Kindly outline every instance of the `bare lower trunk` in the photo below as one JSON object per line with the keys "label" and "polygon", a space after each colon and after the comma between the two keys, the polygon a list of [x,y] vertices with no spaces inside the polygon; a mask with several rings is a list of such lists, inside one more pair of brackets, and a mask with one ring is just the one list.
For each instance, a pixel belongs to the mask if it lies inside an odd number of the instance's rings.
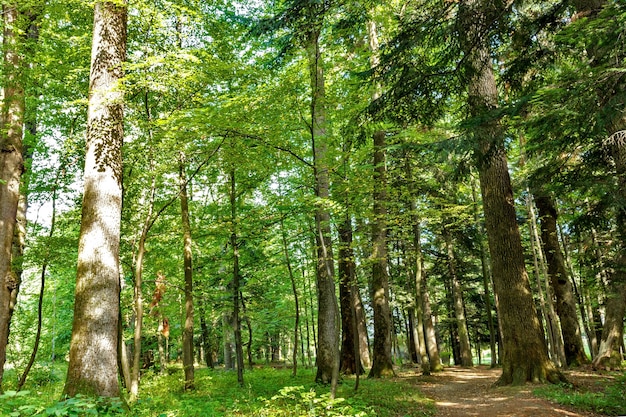
{"label": "bare lower trunk", "polygon": [[12,248],[20,195],[20,183],[22,174],[24,170],[22,137],[24,121],[25,97],[22,83],[21,72],[23,67],[20,49],[21,48],[20,21],[23,17],[18,10],[19,3],[10,2],[3,6],[4,30],[3,36],[4,52],[4,65],[5,75],[3,96],[5,100],[3,104],[0,137],[0,392],[2,392],[2,380],[6,358],[6,351],[9,334],[9,329],[14,303],[19,286],[19,278],[12,269]]}
{"label": "bare lower trunk", "polygon": [[530,381],[560,381],[562,377],[548,357],[545,341],[535,308],[525,265],[520,233],[518,228],[504,142],[504,133],[499,121],[493,116],[499,100],[489,49],[489,40],[481,29],[491,13],[502,12],[489,9],[498,6],[485,0],[463,0],[460,6],[459,15],[460,40],[467,58],[466,65],[468,92],[468,108],[471,116],[480,120],[481,124],[472,129],[475,146],[475,154],[484,206],[485,222],[491,257],[493,277],[504,352],[502,356],[503,373],[499,380],[500,384],[518,384]]}
{"label": "bare lower trunk", "polygon": [[576,303],[572,287],[565,264],[558,239],[557,220],[557,211],[551,198],[544,195],[539,195],[534,197],[538,210],[538,214],[541,221],[541,235],[550,283],[556,299],[556,311],[559,317],[563,339],[565,359],[568,366],[578,366],[589,362],[584,351],[581,333],[576,310]]}
{"label": "bare lower trunk", "polygon": [[126,47],[126,6],[119,3],[97,2],[95,6],[87,132],[87,147],[85,159],[82,217],[79,242],[75,304],[68,370],[64,393],[69,396],[81,395],[117,397],[121,394],[118,379],[118,336],[120,279],[119,250],[122,192],[123,94],[118,84],[123,74],[122,64],[125,59]]}
{"label": "bare lower trunk", "polygon": [[392,330],[391,316],[389,302],[389,279],[387,270],[386,207],[387,194],[386,189],[385,144],[385,131],[379,131],[373,134],[374,148],[374,193],[373,197],[374,203],[374,218],[372,222],[372,303],[374,319],[374,330],[373,363],[368,378],[376,378],[395,375],[391,356]]}
{"label": "bare lower trunk", "polygon": [[484,228],[480,221],[478,205],[478,199],[475,179],[472,179],[472,196],[474,204],[474,222],[481,235],[479,239],[479,247],[481,258],[482,281],[484,294],[483,298],[484,300],[490,338],[491,368],[495,367],[497,364],[497,354],[496,347],[497,335],[495,330],[494,321],[492,313],[492,307],[490,287],[492,285],[491,272],[488,260],[488,254],[484,242]]}
{"label": "bare lower trunk", "polygon": [[231,235],[230,242],[233,252],[233,279],[232,283],[233,317],[237,371],[238,382],[240,386],[244,386],[244,363],[241,330],[240,307],[240,281],[239,258],[239,244],[237,234],[237,216],[236,205],[237,201],[236,190],[236,179],[234,169],[232,169],[230,175],[230,180],[231,186],[229,195],[231,210]]}
{"label": "bare lower trunk", "polygon": [[456,261],[452,244],[452,237],[449,231],[444,227],[443,231],[448,257],[448,267],[451,279],[454,316],[459,340],[459,347],[460,365],[466,367],[471,367],[473,362],[467,325],[467,321],[465,317],[465,307],[463,297],[463,290],[457,274]]}
{"label": "bare lower trunk", "polygon": [[342,328],[340,371],[343,374],[350,375],[364,372],[361,362],[359,355],[358,357],[359,350],[355,343],[359,343],[358,334],[354,334],[357,329],[352,290],[356,287],[355,282],[356,278],[355,273],[354,256],[352,246],[352,226],[348,213],[339,227],[339,239],[340,243],[339,256],[339,285]]}
{"label": "bare lower trunk", "polygon": [[184,389],[189,390],[194,389],[194,381],[193,326],[193,281],[192,258],[192,245],[191,228],[189,218],[189,213],[187,189],[187,182],[185,172],[184,156],[181,153],[179,168],[180,195],[183,236],[184,283],[185,305],[185,309],[182,347],[184,375]]}
{"label": "bare lower trunk", "polygon": [[529,192],[527,200],[527,205],[529,213],[529,224],[531,235],[531,245],[533,253],[534,265],[534,270],[537,284],[536,289],[539,297],[542,316],[545,320],[546,326],[545,332],[547,333],[549,343],[548,345],[550,356],[557,366],[561,367],[566,365],[565,353],[559,324],[552,300],[552,293],[550,288],[548,271],[541,247],[541,240],[538,233],[533,199]]}
{"label": "bare lower trunk", "polygon": [[[330,214],[324,204],[319,204],[315,214],[316,245],[317,249],[317,267],[316,272],[318,295],[318,308],[317,371],[315,380],[320,383],[331,384],[331,396],[334,397],[338,376],[339,364],[338,327],[339,315],[334,280],[334,266],[331,239]],[[326,114],[324,74],[322,66],[319,44],[320,28],[311,28],[308,34],[306,49],[308,61],[311,90],[311,133],[313,149],[315,178],[315,187],[316,197],[323,201],[328,200],[330,196],[330,179],[328,163],[328,135],[326,129]]]}

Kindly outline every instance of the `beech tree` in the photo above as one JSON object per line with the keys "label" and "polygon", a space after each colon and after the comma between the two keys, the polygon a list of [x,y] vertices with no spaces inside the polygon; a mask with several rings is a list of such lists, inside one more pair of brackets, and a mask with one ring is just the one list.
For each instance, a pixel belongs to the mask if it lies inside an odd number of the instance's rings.
{"label": "beech tree", "polygon": [[3,64],[6,74],[3,87],[3,96],[0,141],[0,393],[2,389],[2,384],[11,317],[14,307],[15,295],[19,288],[19,278],[14,272],[12,266],[12,248],[20,195],[20,183],[23,170],[23,143],[22,139],[24,123],[25,100],[23,80],[24,65],[22,57],[23,36],[19,33],[24,29],[20,23],[24,17],[23,12],[16,2],[11,2],[2,5],[4,23],[3,42],[4,51]]}
{"label": "beech tree", "polygon": [[123,75],[122,65],[126,55],[126,35],[127,13],[126,5],[112,2],[97,2],[95,6],[92,47],[86,151],[84,174],[84,189],[76,282],[76,290],[73,325],[69,356],[69,364],[64,393],[69,396],[80,394],[95,396],[118,397],[120,393],[118,378],[118,332],[120,284],[119,251],[122,191],[123,93],[120,85]]}

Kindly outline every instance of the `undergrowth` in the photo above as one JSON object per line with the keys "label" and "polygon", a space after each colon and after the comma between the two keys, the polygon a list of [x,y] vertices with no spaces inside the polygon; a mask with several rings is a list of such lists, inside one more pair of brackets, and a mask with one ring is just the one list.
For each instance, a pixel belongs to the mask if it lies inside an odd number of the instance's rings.
{"label": "undergrowth", "polygon": [[60,399],[63,386],[62,379],[51,378],[47,384],[41,384],[42,378],[33,378],[34,383],[27,386],[23,392],[8,391],[0,396],[0,416],[20,417],[43,416],[119,416],[126,415],[136,417],[217,417],[225,416],[276,417],[414,417],[431,416],[434,412],[433,402],[421,396],[414,386],[403,379],[361,380],[358,391],[354,392],[355,378],[344,378],[338,387],[336,399],[331,399],[328,386],[313,383],[315,377],[314,370],[300,369],[296,377],[292,377],[290,369],[260,368],[245,372],[245,386],[238,386],[236,373],[222,370],[198,369],[195,375],[196,388],[188,392],[183,391],[183,371],[175,366],[162,375],[148,372],[142,376],[139,400],[125,408],[121,400],[93,399],[81,396],[58,402],[53,399]]}
{"label": "undergrowth", "polygon": [[575,387],[570,384],[548,385],[537,388],[533,391],[535,395],[543,397],[563,405],[569,405],[578,409],[591,411],[605,415],[614,416],[626,415],[626,375],[617,375],[613,381],[603,379],[599,386],[592,389],[588,387]]}

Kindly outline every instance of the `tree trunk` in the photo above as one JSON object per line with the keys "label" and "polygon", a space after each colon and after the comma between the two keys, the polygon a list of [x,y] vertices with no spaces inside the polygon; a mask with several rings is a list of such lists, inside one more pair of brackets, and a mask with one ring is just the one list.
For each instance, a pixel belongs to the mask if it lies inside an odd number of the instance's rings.
{"label": "tree trunk", "polygon": [[183,233],[183,251],[184,273],[185,313],[182,346],[184,376],[184,389],[189,390],[194,389],[194,357],[193,332],[194,328],[193,293],[192,247],[192,241],[188,202],[187,183],[185,172],[185,157],[181,152],[179,164],[179,179],[180,189],[179,194],[181,205],[181,218]]}
{"label": "tree trunk", "polygon": [[452,244],[452,237],[449,230],[444,225],[443,233],[447,251],[449,273],[452,290],[453,306],[456,328],[458,333],[460,366],[469,367],[473,366],[473,361],[470,344],[469,335],[465,313],[465,307],[463,297],[463,290],[457,274],[456,265],[456,261]]}
{"label": "tree trunk", "polygon": [[491,368],[494,368],[497,364],[497,357],[498,357],[496,349],[497,335],[495,330],[494,321],[492,313],[492,307],[490,291],[491,280],[491,271],[489,267],[488,254],[482,237],[484,234],[484,228],[480,220],[479,216],[478,201],[476,189],[475,179],[472,177],[472,195],[474,206],[474,222],[479,232],[479,247],[481,258],[482,281],[484,294],[484,299],[490,338]]}
{"label": "tree trunk", "polygon": [[243,374],[244,368],[243,348],[241,330],[240,307],[240,281],[239,258],[239,244],[237,234],[237,217],[236,204],[237,204],[235,172],[233,168],[230,173],[230,193],[229,197],[231,209],[231,233],[230,242],[233,252],[233,282],[232,280],[233,318],[237,372],[238,382],[240,386],[244,386],[244,378]]}
{"label": "tree trunk", "polygon": [[[598,354],[594,359],[592,363],[594,369],[617,370],[622,368],[623,355],[621,351],[623,346],[624,324],[624,316],[626,312],[626,207],[621,203],[617,203],[616,228],[618,236],[618,251],[613,270],[609,275],[609,281],[607,287],[605,318]],[[614,133],[606,143],[610,148],[612,158],[615,163],[618,197],[620,202],[626,201],[626,129]],[[617,126],[623,128],[626,124],[626,120],[619,120]]]}
{"label": "tree trunk", "polygon": [[372,222],[372,302],[374,321],[373,365],[367,378],[376,378],[395,375],[391,356],[391,337],[392,327],[389,303],[389,280],[387,268],[386,207],[387,194],[386,189],[385,144],[385,131],[378,131],[373,135],[374,145],[374,192],[373,196],[374,206],[374,218]]}
{"label": "tree trunk", "polygon": [[551,285],[556,299],[556,311],[560,320],[566,362],[567,366],[578,366],[589,362],[584,351],[581,333],[576,310],[576,302],[558,239],[557,218],[557,211],[551,198],[545,195],[535,195],[535,204],[538,210],[538,215],[541,220],[541,237]]}
{"label": "tree trunk", "polygon": [[283,252],[290,279],[292,290],[294,296],[295,304],[294,339],[294,346],[292,360],[292,376],[297,376],[297,358],[299,338],[300,314],[299,299],[296,282],[291,262],[288,245],[286,231],[284,225],[284,217],[281,217],[280,222],[282,242],[283,244]]}
{"label": "tree trunk", "polygon": [[[529,191],[528,193],[527,204],[529,215],[529,224],[531,236],[531,245],[534,261],[534,268],[541,308],[541,311],[546,322],[550,356],[558,367],[566,366],[565,352],[559,322],[554,307],[552,293],[550,288],[548,271],[541,247],[541,240],[538,233],[533,199]],[[545,287],[546,293],[545,295],[543,286],[545,282]],[[542,281],[542,274],[544,278]]]}
{"label": "tree trunk", "polygon": [[118,336],[120,279],[119,252],[122,190],[123,94],[118,85],[123,75],[122,65],[126,52],[126,32],[127,10],[124,4],[98,1],[95,5],[87,132],[81,229],[79,241],[74,315],[67,376],[64,393],[69,396],[81,395],[117,397],[121,394],[118,379]]}
{"label": "tree trunk", "polygon": [[2,113],[0,139],[0,392],[2,392],[2,383],[13,305],[19,286],[19,278],[12,269],[12,248],[17,218],[20,194],[20,182],[24,169],[22,136],[24,124],[25,96],[22,76],[23,66],[21,51],[20,21],[23,17],[19,10],[18,3],[10,2],[3,6],[4,30],[3,36],[4,52],[4,68],[5,72]]}
{"label": "tree trunk", "polygon": [[489,48],[489,40],[483,31],[489,20],[488,15],[495,16],[504,10],[488,10],[490,6],[499,7],[486,0],[465,0],[460,3],[459,18],[459,37],[466,56],[465,65],[468,89],[468,107],[471,117],[482,122],[471,131],[475,145],[475,156],[478,168],[492,268],[503,347],[502,358],[503,371],[499,380],[499,384],[520,384],[529,381],[561,381],[563,377],[548,357],[545,341],[537,315],[525,266],[520,233],[517,223],[512,189],[508,169],[503,129],[493,113],[498,103],[498,95]]}
{"label": "tree trunk", "polygon": [[317,267],[316,272],[318,295],[318,314],[317,365],[316,382],[326,384],[330,383],[332,393],[336,389],[339,367],[338,334],[338,308],[334,280],[334,267],[331,238],[330,214],[323,201],[328,200],[330,184],[329,171],[327,160],[328,145],[326,113],[324,76],[319,45],[319,39],[320,33],[318,28],[311,28],[308,34],[306,49],[307,54],[311,87],[311,132],[314,162],[316,197],[322,201],[316,207],[315,222],[317,253]]}
{"label": "tree trunk", "polygon": [[352,247],[352,226],[348,212],[339,227],[338,233],[340,242],[338,268],[339,270],[339,283],[340,301],[342,325],[342,337],[340,367],[340,373],[350,375],[358,373],[362,374],[364,370],[361,364],[358,347],[355,343],[359,343],[357,327],[355,315],[354,297],[352,291],[356,287],[355,283],[356,279],[354,259],[354,255]]}
{"label": "tree trunk", "polygon": [[[617,253],[612,272],[608,277],[605,319],[598,354],[592,362],[593,369],[621,369],[624,326],[624,317],[626,310],[626,209],[623,203],[626,197],[626,116],[622,108],[622,113],[618,112],[610,122],[607,128],[611,134],[607,139],[605,145],[608,149],[615,165],[615,172],[617,187],[616,191],[617,197],[616,209]],[[574,4],[580,14],[591,19],[597,19],[598,12],[607,4],[607,0],[599,0],[587,1],[575,0]],[[598,65],[603,59],[602,53],[595,44],[588,44],[586,53],[594,62],[590,65]]]}

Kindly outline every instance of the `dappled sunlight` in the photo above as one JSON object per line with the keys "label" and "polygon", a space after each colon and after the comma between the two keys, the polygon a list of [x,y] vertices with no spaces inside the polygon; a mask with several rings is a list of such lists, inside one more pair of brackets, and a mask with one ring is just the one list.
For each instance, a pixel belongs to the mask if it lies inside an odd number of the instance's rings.
{"label": "dappled sunlight", "polygon": [[[484,366],[478,366],[473,368],[448,367],[442,372],[424,376],[413,377],[411,381],[422,394],[434,400],[437,411],[435,415],[452,417],[457,416],[501,417],[505,416],[518,417],[554,417],[561,416],[580,417],[589,415],[582,412],[574,412],[537,397],[533,395],[532,390],[533,385],[497,387],[494,385],[501,373],[501,369],[490,369]],[[410,379],[410,374],[403,377]]]}

